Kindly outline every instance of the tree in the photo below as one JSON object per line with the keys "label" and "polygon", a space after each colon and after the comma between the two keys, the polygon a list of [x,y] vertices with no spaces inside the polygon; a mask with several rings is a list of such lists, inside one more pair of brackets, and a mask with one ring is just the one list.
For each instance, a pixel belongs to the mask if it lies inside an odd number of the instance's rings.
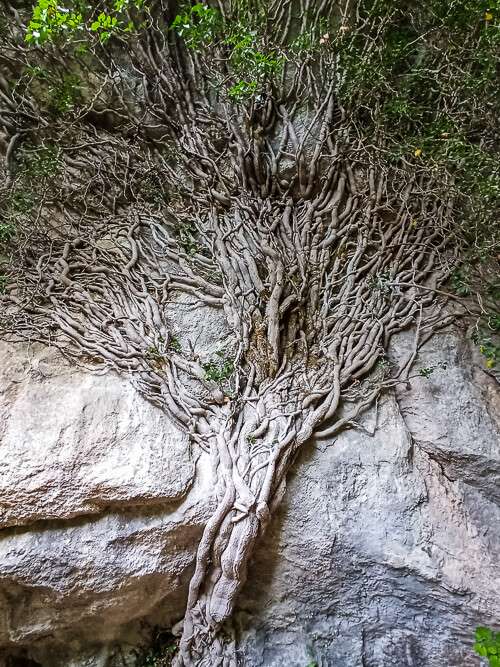
{"label": "tree", "polygon": [[[338,2],[232,0],[176,6],[165,1],[57,5],[54,0],[39,0],[31,16],[11,6],[3,30],[4,60],[13,80],[0,79],[7,176],[3,192],[5,241],[10,243],[3,287],[5,333],[49,342],[80,363],[123,373],[200,447],[211,454],[217,508],[204,530],[189,591],[178,665],[235,665],[234,647],[221,630],[229,620],[255,543],[285,493],[287,472],[298,450],[315,438],[328,438],[355,420],[385,390],[407,380],[421,342],[454,316],[444,309],[451,297],[443,284],[456,272],[463,248],[478,240],[487,256],[495,241],[482,235],[500,191],[492,176],[494,112],[490,105],[491,70],[480,58],[498,44],[495,13],[467,0],[448,8],[436,0],[417,10],[394,0],[362,0]],[[232,346],[204,366],[173,335],[165,313],[166,302],[180,292],[223,312],[233,336]],[[385,357],[391,336],[413,325],[416,349],[400,368],[392,368]],[[469,77],[479,68],[482,85],[467,90],[455,79],[458,66]],[[471,124],[486,139],[478,144],[471,141]]]}

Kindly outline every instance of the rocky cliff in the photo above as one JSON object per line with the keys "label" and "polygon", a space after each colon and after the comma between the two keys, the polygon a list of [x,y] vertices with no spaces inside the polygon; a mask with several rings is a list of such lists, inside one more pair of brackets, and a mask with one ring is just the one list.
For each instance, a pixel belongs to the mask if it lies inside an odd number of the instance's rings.
{"label": "rocky cliff", "polygon": [[[420,354],[416,367],[447,366],[387,396],[354,426],[331,441],[313,442],[297,460],[284,503],[257,549],[235,619],[241,664],[250,667],[290,666],[375,667],[461,667],[481,664],[472,651],[472,635],[477,624],[495,625],[500,618],[498,589],[500,578],[500,403],[495,380],[483,371],[461,330],[453,329],[430,340]],[[72,366],[55,351],[38,346],[3,344],[0,356],[0,664],[51,667],[112,667],[135,664],[134,651],[154,625],[170,626],[182,617],[197,544],[213,505],[209,462],[152,406],[145,402],[124,378],[95,374]],[[410,333],[394,341],[392,355],[401,357],[413,343]],[[199,349],[209,349],[217,335],[203,322],[205,340],[195,337]]]}

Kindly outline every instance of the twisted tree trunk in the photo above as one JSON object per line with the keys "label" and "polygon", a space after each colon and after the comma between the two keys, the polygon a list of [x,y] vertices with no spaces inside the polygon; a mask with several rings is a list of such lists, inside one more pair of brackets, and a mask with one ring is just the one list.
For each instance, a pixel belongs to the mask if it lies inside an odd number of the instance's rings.
{"label": "twisted tree trunk", "polygon": [[[298,450],[314,438],[327,438],[349,424],[385,390],[406,379],[420,340],[444,322],[438,288],[450,273],[446,234],[452,219],[453,199],[436,190],[431,175],[388,167],[370,148],[370,138],[362,137],[340,101],[337,54],[326,51],[299,61],[287,60],[279,83],[264,83],[260,93],[243,105],[219,96],[210,79],[211,61],[199,52],[186,50],[175,40],[168,40],[152,18],[149,31],[129,49],[134,79],[110,56],[114,92],[123,101],[124,137],[92,126],[89,120],[95,100],[60,134],[60,190],[44,192],[30,245],[19,266],[12,266],[13,278],[4,298],[8,308],[7,330],[54,343],[76,360],[127,374],[140,391],[192,438],[193,442],[210,453],[217,507],[203,532],[191,581],[177,665],[236,665],[234,647],[220,631],[232,613],[254,546],[285,492],[286,476]],[[232,376],[215,382],[194,354],[174,339],[165,310],[170,297],[180,292],[223,312],[233,337]],[[400,369],[390,369],[385,354],[390,338],[400,330],[417,324],[415,352]],[[282,31],[282,44],[295,20],[294,2],[272,2],[269,10]],[[168,192],[168,200],[153,206],[142,192],[152,173]],[[322,2],[322,9],[306,2],[313,29],[338,9]],[[213,51],[221,81],[228,75],[226,45]],[[348,2],[340,19],[349,21]]]}

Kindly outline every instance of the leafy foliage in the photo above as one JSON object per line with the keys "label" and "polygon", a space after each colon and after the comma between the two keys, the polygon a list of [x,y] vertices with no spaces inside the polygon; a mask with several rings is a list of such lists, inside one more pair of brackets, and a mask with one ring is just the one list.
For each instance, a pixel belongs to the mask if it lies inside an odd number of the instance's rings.
{"label": "leafy foliage", "polygon": [[218,11],[201,3],[196,3],[194,6],[184,5],[172,22],[171,27],[179,36],[183,38],[188,48],[196,50],[210,45],[216,38],[221,27],[221,18]]}
{"label": "leafy foliage", "polygon": [[10,222],[4,222],[0,221],[0,247],[8,242],[12,239],[15,234],[15,229],[14,225]]}
{"label": "leafy foliage", "polygon": [[82,99],[81,88],[82,83],[78,76],[71,74],[64,74],[61,79],[49,88],[49,109],[55,114],[62,114],[67,113],[75,108]]}
{"label": "leafy foliage", "polygon": [[222,386],[230,379],[234,371],[234,364],[232,360],[228,358],[226,358],[223,352],[216,353],[217,358],[202,365],[205,372],[205,378],[210,381],[214,382],[219,385]]}
{"label": "leafy foliage", "polygon": [[447,366],[448,365],[444,362],[439,362],[438,364],[433,366],[427,367],[423,367],[418,370],[418,374],[422,377],[426,378],[427,380],[433,374],[436,369],[446,370]]}
{"label": "leafy foliage", "polygon": [[[260,90],[265,82],[277,74],[283,66],[284,58],[274,49],[264,49],[262,42],[263,35],[238,18],[225,21],[219,11],[200,2],[192,6],[183,6],[170,26],[184,41],[188,48],[197,51],[217,43],[228,51],[228,62],[232,73],[240,78],[228,88],[228,97],[236,102],[243,101],[251,97]],[[240,15],[246,14],[243,10]]]}
{"label": "leafy foliage", "polygon": [[474,645],[475,652],[481,656],[487,659],[490,667],[500,667],[500,632],[496,632],[488,628],[482,627],[478,627],[475,632],[475,637],[476,641]]}
{"label": "leafy foliage", "polygon": [[58,4],[56,0],[37,0],[37,4],[34,6],[32,16],[27,28],[25,40],[28,44],[41,45],[47,42],[63,42],[70,39],[81,38],[90,33],[96,34],[101,42],[105,42],[113,35],[122,32],[130,32],[134,26],[128,15],[130,9],[142,10],[145,6],[143,0],[115,0],[108,10],[98,11],[99,3],[95,6],[86,4],[81,0],[76,0],[68,3],[74,7],[64,7]]}
{"label": "leafy foliage", "polygon": [[34,7],[31,21],[29,22],[25,38],[26,42],[40,45],[48,41],[52,41],[67,34],[80,32],[84,27],[84,23],[82,13],[73,11],[69,9],[59,6],[56,0],[38,0]]}

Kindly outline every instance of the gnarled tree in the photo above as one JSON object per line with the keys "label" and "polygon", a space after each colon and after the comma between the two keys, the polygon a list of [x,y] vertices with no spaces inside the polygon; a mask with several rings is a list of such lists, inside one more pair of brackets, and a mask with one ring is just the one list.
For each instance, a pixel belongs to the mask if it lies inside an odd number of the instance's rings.
{"label": "gnarled tree", "polygon": [[[96,370],[111,369],[124,374],[211,458],[217,507],[203,533],[190,586],[177,665],[235,665],[234,647],[220,632],[230,618],[254,544],[284,494],[287,473],[297,451],[313,439],[331,437],[373,403],[383,390],[407,379],[421,340],[451,318],[442,310],[449,296],[441,286],[456,266],[460,224],[457,220],[473,199],[460,188],[460,173],[423,159],[421,145],[410,135],[431,120],[402,111],[394,121],[394,104],[417,71],[433,62],[442,79],[442,90],[403,93],[408,102],[459,125],[463,109],[445,85],[454,77],[454,62],[435,34],[433,42],[424,28],[435,14],[412,14],[398,2],[279,0],[228,0],[191,6],[123,1],[94,8],[74,1],[66,7],[40,0],[32,16],[7,5],[3,39],[0,122],[3,128],[6,180],[3,190],[5,238],[12,237],[4,267],[4,332],[57,345],[64,353]],[[223,313],[234,342],[225,359],[204,365],[173,336],[165,307],[179,292]],[[385,358],[391,335],[414,325],[415,353],[397,370]],[[390,67],[385,61],[387,44],[394,46]],[[451,14],[436,17],[438,33]],[[477,48],[478,34],[461,48]]]}

